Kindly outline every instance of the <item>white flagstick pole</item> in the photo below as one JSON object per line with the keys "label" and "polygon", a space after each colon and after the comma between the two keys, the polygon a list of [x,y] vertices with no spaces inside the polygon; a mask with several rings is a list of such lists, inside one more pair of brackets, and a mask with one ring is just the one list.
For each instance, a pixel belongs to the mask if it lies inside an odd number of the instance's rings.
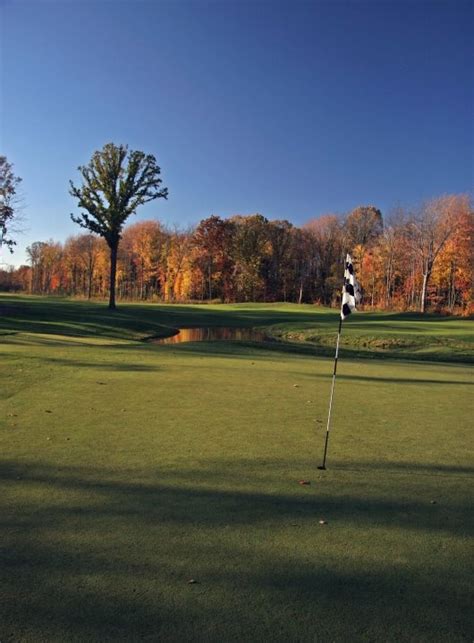
{"label": "white flagstick pole", "polygon": [[337,339],[335,356],[333,373],[329,405],[328,417],[326,431],[325,443],[323,459],[322,465],[317,468],[325,471],[326,467],[326,459],[329,439],[330,427],[331,415],[334,392],[337,369],[338,355],[340,338],[342,327],[342,308],[341,310]]}

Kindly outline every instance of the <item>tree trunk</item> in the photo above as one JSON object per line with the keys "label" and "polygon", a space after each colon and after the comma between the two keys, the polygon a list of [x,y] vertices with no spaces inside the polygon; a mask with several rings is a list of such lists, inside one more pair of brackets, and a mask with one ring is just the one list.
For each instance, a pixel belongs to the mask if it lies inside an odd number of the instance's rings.
{"label": "tree trunk", "polygon": [[415,263],[413,263],[412,270],[412,280],[410,298],[409,305],[412,309],[414,308],[415,300],[415,285],[416,281],[415,276],[416,275],[415,270]]}
{"label": "tree trunk", "polygon": [[72,280],[71,289],[72,293],[71,293],[74,297],[77,293],[77,287],[76,282],[77,278],[76,271],[76,266],[73,266],[72,271]]}
{"label": "tree trunk", "polygon": [[451,262],[450,271],[449,291],[448,296],[448,303],[449,309],[452,314],[456,301],[456,290],[455,275],[456,267],[454,262]]}
{"label": "tree trunk", "polygon": [[114,242],[114,243],[110,245],[110,282],[109,286],[110,290],[109,300],[109,304],[108,308],[115,311],[116,307],[115,299],[116,279],[117,256],[118,252],[118,242]]}
{"label": "tree trunk", "polygon": [[299,294],[298,299],[298,304],[302,304],[303,294],[303,278],[300,282]]}
{"label": "tree trunk", "polygon": [[386,283],[385,304],[386,309],[390,308],[391,293],[392,279],[392,262],[391,258],[387,263],[385,283]]}
{"label": "tree trunk", "polygon": [[427,287],[430,274],[427,272],[423,274],[423,279],[421,297],[421,302],[420,311],[421,313],[425,313],[426,307],[426,301]]}
{"label": "tree trunk", "polygon": [[212,300],[212,258],[209,262],[208,271],[208,277],[209,295],[209,300]]}

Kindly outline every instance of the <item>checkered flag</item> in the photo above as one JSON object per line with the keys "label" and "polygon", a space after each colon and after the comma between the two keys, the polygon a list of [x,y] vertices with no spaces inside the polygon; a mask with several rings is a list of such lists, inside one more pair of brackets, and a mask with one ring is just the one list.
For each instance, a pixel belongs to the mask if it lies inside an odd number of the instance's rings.
{"label": "checkered flag", "polygon": [[344,282],[342,294],[342,301],[336,347],[330,397],[327,425],[323,459],[322,463],[317,469],[326,470],[326,460],[328,447],[331,418],[331,414],[336,377],[338,358],[340,339],[342,328],[342,321],[350,315],[356,308],[361,299],[361,292],[355,277],[351,256],[347,254],[345,262]]}
{"label": "checkered flag", "polygon": [[344,282],[342,294],[341,319],[343,320],[351,314],[356,309],[356,305],[361,301],[361,294],[359,286],[355,277],[351,256],[347,254],[345,263]]}

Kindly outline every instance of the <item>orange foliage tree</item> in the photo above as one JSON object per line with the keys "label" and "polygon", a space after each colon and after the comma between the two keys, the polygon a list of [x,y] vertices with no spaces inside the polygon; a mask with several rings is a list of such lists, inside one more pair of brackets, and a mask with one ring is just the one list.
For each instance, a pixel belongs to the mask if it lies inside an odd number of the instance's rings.
{"label": "orange foliage tree", "polygon": [[[119,297],[173,302],[212,299],[224,301],[274,301],[315,302],[327,305],[339,305],[344,257],[347,251],[352,252],[365,297],[363,306],[389,310],[426,309],[466,314],[472,314],[472,280],[473,214],[471,202],[466,195],[451,195],[434,199],[413,210],[399,208],[388,215],[382,225],[378,210],[372,206],[354,209],[347,218],[326,214],[298,228],[286,220],[270,221],[261,215],[236,216],[226,219],[214,215],[203,220],[192,230],[167,229],[159,221],[143,221],[124,228],[118,261],[117,280]],[[88,297],[106,295],[110,270],[109,250],[104,240],[88,234],[68,238],[63,245],[53,241],[33,243],[27,250],[31,266],[3,271],[0,286],[38,293],[54,293]]]}

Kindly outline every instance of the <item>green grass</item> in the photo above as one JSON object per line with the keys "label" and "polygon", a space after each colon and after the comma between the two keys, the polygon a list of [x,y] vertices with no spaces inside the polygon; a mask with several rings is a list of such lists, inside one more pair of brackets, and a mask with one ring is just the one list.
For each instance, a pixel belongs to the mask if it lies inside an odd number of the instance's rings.
{"label": "green grass", "polygon": [[[422,315],[415,313],[358,313],[344,323],[341,338],[341,354],[347,357],[363,357],[414,359],[418,360],[468,362],[474,362],[474,334],[472,330],[472,320],[453,317],[441,317],[437,315]],[[328,355],[334,353],[335,331],[331,327],[335,322],[324,317],[320,322],[311,320],[278,324],[272,327],[272,335],[287,342],[303,343],[316,349],[319,353]]]}
{"label": "green grass", "polygon": [[[474,633],[470,610],[472,579],[469,539],[472,533],[472,367],[465,363],[472,340],[471,321],[394,315],[360,315],[348,320],[343,333],[354,338],[339,366],[327,472],[317,471],[322,451],[332,368],[322,346],[310,341],[259,346],[232,341],[159,346],[140,341],[141,337],[167,334],[170,327],[220,325],[278,327],[275,333],[315,336],[330,332],[338,317],[335,311],[286,305],[184,306],[127,305],[111,315],[101,304],[0,295],[0,450],[1,454],[0,641],[470,641]],[[387,349],[359,346],[361,336],[397,338],[414,335],[432,346],[442,336],[442,349]],[[299,486],[299,479],[311,480],[311,486]],[[434,361],[441,352],[444,362]]]}
{"label": "green grass", "polygon": [[[226,326],[233,327],[264,327],[274,338],[283,341],[278,346],[268,347],[278,351],[333,356],[338,323],[337,311],[326,308],[307,305],[299,306],[291,304],[173,305],[122,304],[114,314],[101,304],[55,298],[12,296],[2,295],[0,299],[0,335],[20,333],[24,336],[33,333],[35,337],[56,335],[72,338],[101,339],[140,340],[144,338],[168,336],[178,327]],[[347,357],[389,359],[467,362],[474,362],[474,336],[471,319],[412,313],[357,313],[344,323],[341,341],[341,355]]]}

